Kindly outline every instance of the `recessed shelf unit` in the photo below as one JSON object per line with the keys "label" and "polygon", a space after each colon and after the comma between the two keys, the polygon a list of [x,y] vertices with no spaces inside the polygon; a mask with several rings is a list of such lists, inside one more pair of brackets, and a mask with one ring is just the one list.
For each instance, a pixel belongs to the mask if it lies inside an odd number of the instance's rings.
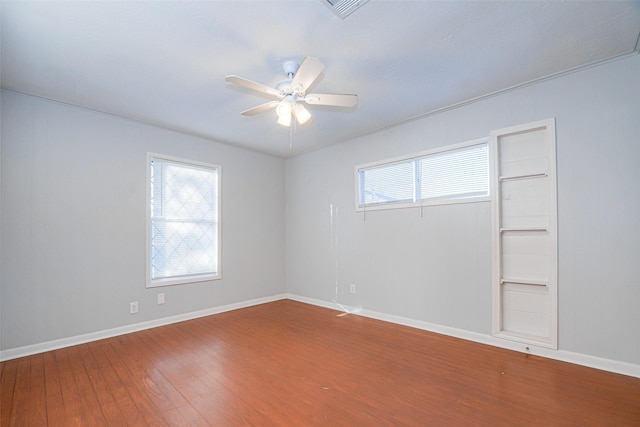
{"label": "recessed shelf unit", "polygon": [[493,332],[495,336],[520,342],[553,348],[557,348],[557,219],[555,141],[555,119],[542,121],[492,132],[494,204],[493,208]]}

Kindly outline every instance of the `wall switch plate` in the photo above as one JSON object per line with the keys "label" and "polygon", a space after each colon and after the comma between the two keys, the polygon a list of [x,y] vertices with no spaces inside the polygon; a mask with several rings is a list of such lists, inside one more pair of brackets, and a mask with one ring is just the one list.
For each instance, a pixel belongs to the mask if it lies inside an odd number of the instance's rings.
{"label": "wall switch plate", "polygon": [[130,302],[130,314],[133,314],[138,313],[138,302],[136,301],[134,302]]}
{"label": "wall switch plate", "polygon": [[352,284],[354,283],[350,284],[350,293],[352,294],[356,294],[356,284]]}
{"label": "wall switch plate", "polygon": [[165,294],[163,293],[158,293],[157,296],[157,304],[165,304]]}

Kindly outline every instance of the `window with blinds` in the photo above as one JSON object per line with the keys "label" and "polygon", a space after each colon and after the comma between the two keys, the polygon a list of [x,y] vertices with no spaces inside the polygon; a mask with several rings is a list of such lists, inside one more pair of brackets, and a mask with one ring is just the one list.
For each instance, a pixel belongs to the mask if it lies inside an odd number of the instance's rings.
{"label": "window with blinds", "polygon": [[424,200],[446,198],[463,198],[485,196],[489,195],[489,168],[488,145],[486,143],[433,154],[417,159],[419,171],[419,199]]}
{"label": "window with blinds", "polygon": [[405,161],[403,162],[382,165],[366,169],[360,171],[360,205],[366,205],[400,203],[413,202],[415,190],[414,167],[414,161]]}
{"label": "window with blinds", "polygon": [[405,158],[379,162],[356,167],[358,194],[357,209],[403,207],[422,205],[475,201],[479,198],[489,198],[489,161],[488,142],[482,139],[482,142],[467,143],[435,151],[419,153]]}
{"label": "window with blinds", "polygon": [[216,279],[220,277],[219,266],[220,253],[219,242],[219,167],[198,162],[190,162],[178,159],[149,155],[148,218],[148,279],[146,284],[150,287]]}

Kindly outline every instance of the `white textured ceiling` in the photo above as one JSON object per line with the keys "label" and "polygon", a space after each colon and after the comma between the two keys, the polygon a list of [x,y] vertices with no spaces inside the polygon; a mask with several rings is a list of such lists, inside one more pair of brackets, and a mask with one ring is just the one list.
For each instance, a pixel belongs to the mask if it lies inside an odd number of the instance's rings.
{"label": "white textured ceiling", "polygon": [[[370,1],[343,20],[333,15],[321,0],[275,1],[120,1],[93,2],[49,1],[43,2],[1,1],[1,87],[168,127],[228,143],[287,157],[331,144],[484,95],[603,60],[636,52],[640,25],[640,2],[636,1]],[[359,105],[352,111],[336,111],[323,107],[309,107],[316,124],[296,130],[290,149],[289,130],[276,124],[275,110],[250,118],[238,113],[266,101],[254,92],[226,84],[224,76],[234,74],[272,86],[284,78],[282,61],[314,56],[326,65],[324,75],[313,91],[359,94]]]}

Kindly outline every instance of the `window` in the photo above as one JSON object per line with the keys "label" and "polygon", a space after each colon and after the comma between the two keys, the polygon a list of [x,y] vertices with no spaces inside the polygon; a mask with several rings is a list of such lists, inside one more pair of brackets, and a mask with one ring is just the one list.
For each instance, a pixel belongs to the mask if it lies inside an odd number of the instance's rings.
{"label": "window", "polygon": [[419,172],[419,199],[424,200],[447,198],[449,199],[488,196],[489,192],[489,169],[488,144],[484,143],[467,147],[430,154],[417,160]]}
{"label": "window", "polygon": [[489,157],[487,140],[485,139],[438,150],[421,153],[403,158],[369,164],[356,167],[358,194],[357,209],[377,208],[404,207],[446,203],[455,203],[480,199],[485,200],[489,197]]}
{"label": "window", "polygon": [[218,166],[149,154],[148,159],[148,241],[147,286],[150,287],[209,280],[220,278],[219,197],[220,167]]}
{"label": "window", "polygon": [[362,170],[360,173],[361,195],[360,205],[365,205],[413,202],[415,190],[414,181],[414,161],[404,161],[397,163],[387,164]]}

